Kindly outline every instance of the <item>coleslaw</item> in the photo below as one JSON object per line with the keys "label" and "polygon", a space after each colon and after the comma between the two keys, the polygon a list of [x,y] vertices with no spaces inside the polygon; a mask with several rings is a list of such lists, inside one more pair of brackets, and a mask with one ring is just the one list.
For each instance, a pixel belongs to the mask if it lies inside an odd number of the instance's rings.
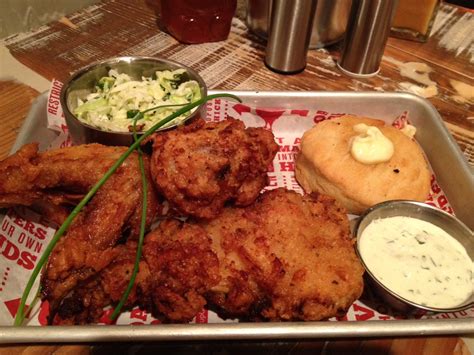
{"label": "coleslaw", "polygon": [[[124,132],[132,132],[133,120],[139,117],[137,124],[139,131],[144,131],[174,112],[184,105],[197,101],[201,98],[201,90],[198,82],[194,80],[188,80],[185,69],[156,71],[153,77],[142,77],[141,81],[132,79],[129,75],[111,69],[107,76],[100,78],[95,87],[94,92],[87,95],[85,99],[78,99],[77,106],[73,112],[79,120],[89,125],[105,131]],[[196,108],[191,111],[178,117],[169,125],[183,122]],[[136,114],[156,107],[160,107],[140,115]]]}

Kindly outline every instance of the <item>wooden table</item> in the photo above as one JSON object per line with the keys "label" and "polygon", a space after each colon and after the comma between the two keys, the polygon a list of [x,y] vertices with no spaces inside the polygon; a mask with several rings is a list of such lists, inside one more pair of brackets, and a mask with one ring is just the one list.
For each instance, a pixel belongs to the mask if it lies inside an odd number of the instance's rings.
{"label": "wooden table", "polygon": [[[472,55],[469,50],[474,30],[474,14],[465,9],[445,4],[441,6],[430,40],[424,44],[389,38],[379,75],[369,79],[355,79],[343,75],[335,66],[339,53],[338,45],[309,51],[307,69],[300,74],[289,76],[277,74],[267,69],[263,63],[265,43],[248,31],[243,20],[243,8],[239,5],[238,18],[234,19],[230,36],[226,41],[192,46],[180,44],[161,30],[158,18],[159,12],[152,0],[118,0],[105,2],[87,8],[37,30],[9,37],[4,43],[17,60],[49,80],[55,78],[65,81],[71,72],[94,61],[120,55],[138,55],[159,56],[179,61],[197,70],[203,77],[210,88],[249,90],[310,90],[397,91],[422,89],[422,83],[404,75],[401,70],[407,62],[421,63],[436,88],[437,94],[428,98],[440,113],[470,164],[474,164],[473,96]],[[371,353],[418,354],[422,353],[465,354],[469,352],[460,337],[415,337],[402,339],[340,340],[327,342],[323,340],[305,341],[211,343],[133,345],[133,349],[190,352],[194,350],[205,352],[220,351],[226,347],[234,352],[251,351],[263,353],[273,350],[277,352],[339,353],[346,350],[357,353]],[[27,84],[0,80],[0,159],[7,155],[31,102],[39,93]],[[32,350],[48,353],[54,350],[88,352],[89,347],[75,346],[30,347],[0,347],[0,353],[19,353]],[[90,348],[100,351],[118,350],[114,346],[105,344]],[[459,82],[468,85],[459,90]]]}

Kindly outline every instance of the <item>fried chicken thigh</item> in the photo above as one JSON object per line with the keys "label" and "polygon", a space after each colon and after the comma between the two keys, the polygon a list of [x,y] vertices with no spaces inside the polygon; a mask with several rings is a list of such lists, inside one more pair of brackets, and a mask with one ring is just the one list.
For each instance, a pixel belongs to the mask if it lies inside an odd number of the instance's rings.
{"label": "fried chicken thigh", "polygon": [[153,136],[154,141],[151,168],[152,175],[158,189],[176,210],[184,215],[202,218],[212,218],[218,215],[226,203],[231,202],[237,206],[246,206],[253,202],[260,192],[267,184],[267,168],[272,161],[278,149],[272,133],[262,128],[250,128],[246,129],[242,121],[229,118],[224,121],[216,123],[206,123],[202,120],[175,130],[157,134]]}
{"label": "fried chicken thigh", "polygon": [[245,208],[226,208],[214,221],[199,221],[211,238],[219,260],[220,283],[208,291],[206,296],[211,308],[215,309],[220,316],[253,320],[320,320],[344,313],[361,294],[363,289],[363,269],[355,253],[351,239],[348,220],[344,209],[331,198],[321,195],[310,195],[302,196],[292,191],[277,189],[262,194],[253,205]]}
{"label": "fried chicken thigh", "polygon": [[179,322],[190,321],[207,304],[204,296],[205,292],[217,284],[220,280],[218,259],[211,247],[212,243],[204,229],[197,225],[184,223],[173,220],[166,220],[160,223],[160,228],[148,234],[144,249],[144,257],[152,273],[151,295],[154,312],[157,316],[163,315],[165,320]]}
{"label": "fried chicken thigh", "polygon": [[[129,237],[136,237],[139,233],[142,198],[142,184],[136,152],[117,170],[76,217],[63,237],[54,248],[42,276],[42,287],[43,297],[49,301],[53,316],[61,300],[83,280],[87,279],[107,266],[119,254],[115,247],[120,240]],[[108,147],[97,144],[84,145],[48,151],[43,153],[37,153],[37,145],[31,144],[23,147],[19,152],[0,163],[0,206],[25,205],[29,206],[39,203],[47,203],[60,205],[68,200],[68,194],[83,195],[98,181],[127,148],[123,147]],[[148,209],[147,224],[150,225],[156,213],[158,204],[149,179]]]}

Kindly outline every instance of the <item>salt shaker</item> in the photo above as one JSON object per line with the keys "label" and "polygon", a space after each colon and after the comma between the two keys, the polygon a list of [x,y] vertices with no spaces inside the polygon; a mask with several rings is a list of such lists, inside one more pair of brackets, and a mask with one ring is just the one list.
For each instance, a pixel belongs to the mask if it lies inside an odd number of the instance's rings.
{"label": "salt shaker", "polygon": [[272,70],[284,74],[294,74],[304,70],[306,63],[306,58],[312,32],[313,22],[316,8],[317,0],[274,0],[272,8],[270,26],[265,58],[265,64]]}
{"label": "salt shaker", "polygon": [[345,74],[356,77],[371,77],[378,73],[380,64],[388,37],[392,21],[399,0],[353,0],[352,6],[341,56],[338,62],[338,66]]}

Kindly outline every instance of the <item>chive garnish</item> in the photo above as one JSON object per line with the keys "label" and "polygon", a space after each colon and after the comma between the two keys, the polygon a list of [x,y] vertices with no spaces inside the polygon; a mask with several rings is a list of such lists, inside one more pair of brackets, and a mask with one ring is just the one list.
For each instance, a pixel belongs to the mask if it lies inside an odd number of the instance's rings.
{"label": "chive garnish", "polygon": [[[139,237],[133,271],[127,287],[119,302],[110,318],[113,322],[117,318],[120,313],[122,308],[126,302],[135,282],[136,277],[138,273],[145,233],[147,210],[147,194],[148,188],[143,159],[143,154],[141,149],[138,145],[137,149],[142,183],[142,197],[143,195]],[[138,111],[133,119],[133,137],[135,142],[137,141],[136,122],[145,116]]]}
{"label": "chive garnish", "polygon": [[128,119],[133,119],[135,121],[143,117],[143,115],[139,110],[133,109],[132,110],[128,110],[126,114]]}
{"label": "chive garnish", "polygon": [[126,114],[128,119],[131,119],[135,121],[144,118],[144,114],[148,112],[155,111],[156,111],[162,108],[175,107],[181,107],[189,104],[185,103],[183,104],[169,104],[156,106],[142,111],[136,110],[137,109],[128,110]]}
{"label": "chive garnish", "polygon": [[26,302],[35,281],[41,270],[45,265],[52,251],[59,240],[82,209],[92,198],[98,190],[122,164],[134,150],[138,148],[141,142],[153,133],[159,128],[188,111],[212,99],[226,97],[242,102],[240,98],[231,94],[222,93],[218,94],[209,95],[187,105],[171,114],[153,126],[141,135],[117,160],[102,177],[89,191],[73,210],[56,232],[40,258],[29,279],[21,298],[20,303],[14,322],[14,326],[22,325],[26,315],[25,310]]}

